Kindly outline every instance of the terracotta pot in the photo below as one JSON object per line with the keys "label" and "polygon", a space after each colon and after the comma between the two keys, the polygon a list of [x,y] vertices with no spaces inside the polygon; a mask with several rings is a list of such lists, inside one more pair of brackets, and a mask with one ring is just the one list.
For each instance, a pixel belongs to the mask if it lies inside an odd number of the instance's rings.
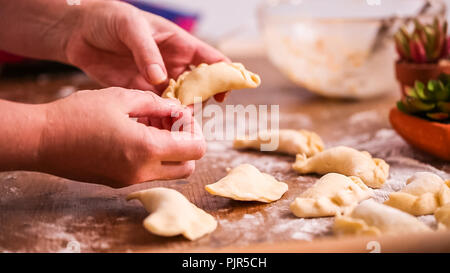
{"label": "terracotta pot", "polygon": [[446,124],[428,121],[424,119],[406,114],[394,107],[390,112],[389,118],[392,126],[403,139],[411,145],[423,151],[450,162],[450,124]]}
{"label": "terracotta pot", "polygon": [[426,63],[424,64],[410,63],[402,61],[396,61],[395,68],[396,78],[399,82],[401,87],[402,95],[406,94],[405,93],[405,87],[409,86],[410,87],[414,86],[416,80],[420,81],[426,84],[430,79],[437,79],[440,74],[443,73],[450,74],[450,61],[446,60],[442,60],[438,63]]}

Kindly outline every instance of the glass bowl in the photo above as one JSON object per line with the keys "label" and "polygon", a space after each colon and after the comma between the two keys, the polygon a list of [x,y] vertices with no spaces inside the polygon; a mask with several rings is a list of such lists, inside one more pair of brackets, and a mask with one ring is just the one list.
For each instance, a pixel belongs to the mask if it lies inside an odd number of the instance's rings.
{"label": "glass bowl", "polygon": [[268,57],[277,68],[294,83],[311,91],[326,97],[363,99],[375,97],[398,88],[394,74],[394,65],[396,54],[392,36],[399,27],[404,24],[412,24],[414,17],[423,22],[431,21],[436,17],[442,20],[445,18],[446,7],[442,0],[398,0],[394,1],[378,0],[272,0],[266,2],[259,8],[259,21]]}

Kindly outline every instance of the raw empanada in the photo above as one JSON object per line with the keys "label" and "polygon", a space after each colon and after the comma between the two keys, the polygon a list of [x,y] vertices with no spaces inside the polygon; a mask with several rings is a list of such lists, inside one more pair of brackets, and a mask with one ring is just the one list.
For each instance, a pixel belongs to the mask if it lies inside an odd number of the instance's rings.
{"label": "raw empanada", "polygon": [[293,169],[301,174],[312,173],[324,174],[332,172],[343,174],[349,176],[357,176],[368,186],[374,188],[379,188],[383,186],[389,174],[389,165],[384,160],[376,158],[372,158],[368,152],[361,152],[352,148],[343,146],[339,146],[337,147],[331,148],[317,154],[310,158],[303,155],[297,155],[296,161],[293,165]]}
{"label": "raw empanada", "polygon": [[216,229],[217,223],[214,217],[189,202],[182,194],[175,190],[166,188],[153,188],[132,193],[128,195],[127,200],[136,199],[140,200],[146,209],[150,214],[143,222],[144,227],[149,231],[160,236],[175,236],[181,234],[189,240],[194,240],[201,237],[206,234],[210,233]]}
{"label": "raw empanada", "polygon": [[366,200],[357,205],[349,216],[337,216],[333,228],[335,234],[375,235],[388,234],[418,232],[431,231],[431,229],[426,225],[413,216],[395,208],[378,203],[372,200]]}
{"label": "raw empanada", "polygon": [[444,182],[444,180],[435,174],[428,172],[418,172],[408,179],[404,188],[400,191],[391,193],[388,200],[384,204],[394,207],[414,215],[425,215],[434,213],[437,208],[446,204],[446,203],[450,203],[450,187],[446,184],[450,185],[450,181]]}
{"label": "raw empanada", "polygon": [[165,98],[174,98],[179,100],[184,105],[190,105],[194,103],[194,97],[201,97],[201,101],[204,101],[216,94],[230,90],[248,88],[256,88],[260,83],[260,79],[258,75],[246,70],[242,64],[238,63],[231,63],[219,62],[209,65],[205,64],[201,64],[191,71],[187,71],[180,75],[176,81],[171,79],[168,86],[161,96]]}
{"label": "raw empanada", "polygon": [[274,177],[265,173],[261,173],[255,166],[248,164],[242,164],[233,169],[224,177],[215,183],[206,186],[205,189],[211,194],[242,201],[257,201],[269,203],[281,198],[284,193],[288,190],[288,185],[285,183],[277,181]]}
{"label": "raw empanada", "polygon": [[[305,130],[301,130],[281,129],[283,130],[264,131],[254,135],[235,139],[233,145],[234,149],[242,149],[249,148],[264,151],[268,151],[263,145],[268,145],[268,148],[272,148],[269,144],[276,143],[278,144],[274,151],[273,149],[269,150],[282,153],[294,155],[299,154],[304,154],[308,157],[313,156],[324,149],[324,145],[322,139],[316,133]],[[277,142],[273,140],[277,138]]]}
{"label": "raw empanada", "polygon": [[348,177],[347,176],[335,173],[329,173],[320,178],[315,184],[304,192],[290,204],[290,210],[298,217],[315,217],[334,216],[343,212],[349,211],[359,203],[359,201],[369,198],[373,191],[365,185],[360,178],[354,176]]}
{"label": "raw empanada", "polygon": [[450,203],[449,203],[444,206],[437,209],[434,215],[435,215],[436,220],[441,224],[447,228],[450,229]]}

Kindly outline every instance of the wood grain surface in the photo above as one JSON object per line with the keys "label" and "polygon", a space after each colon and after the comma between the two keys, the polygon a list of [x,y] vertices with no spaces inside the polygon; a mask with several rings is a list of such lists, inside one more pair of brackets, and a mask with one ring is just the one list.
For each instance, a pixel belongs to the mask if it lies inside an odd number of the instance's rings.
{"label": "wood grain surface", "polygon": [[[295,161],[293,157],[232,150],[230,141],[210,141],[206,156],[197,162],[196,171],[190,178],[181,180],[148,182],[120,189],[74,181],[39,173],[25,172],[10,172],[0,173],[0,252],[51,252],[70,251],[71,242],[80,247],[82,252],[171,252],[212,251],[343,252],[366,251],[367,238],[334,238],[330,231],[333,218],[305,219],[296,218],[289,212],[288,205],[298,195],[314,183],[318,175],[298,176],[289,166]],[[322,136],[327,146],[348,145],[371,152],[375,156],[385,158],[390,165],[392,181],[380,195],[393,190],[399,190],[398,181],[417,170],[430,170],[447,177],[450,172],[450,164],[440,161],[410,147],[391,130],[387,116],[398,97],[398,90],[393,90],[385,96],[368,101],[332,100],[321,98],[291,84],[280,75],[275,68],[262,58],[240,59],[250,70],[260,74],[262,81],[261,87],[254,90],[234,91],[226,100],[226,104],[280,105],[280,128],[302,128],[314,130]],[[143,228],[142,221],[148,215],[138,201],[125,202],[125,196],[132,191],[158,186],[174,188],[184,194],[191,202],[215,216],[219,223],[216,231],[192,243],[180,236],[168,238],[152,235]],[[252,163],[262,171],[267,172],[289,184],[289,191],[278,201],[271,204],[235,201],[209,195],[204,189],[205,185],[215,182],[226,174],[226,169],[245,162]],[[48,73],[37,76],[16,76],[0,77],[0,98],[30,103],[41,103],[51,101],[66,95],[75,89],[99,88],[99,87],[77,71],[56,74]],[[379,237],[383,251],[449,251],[450,234],[445,231],[404,237]]]}

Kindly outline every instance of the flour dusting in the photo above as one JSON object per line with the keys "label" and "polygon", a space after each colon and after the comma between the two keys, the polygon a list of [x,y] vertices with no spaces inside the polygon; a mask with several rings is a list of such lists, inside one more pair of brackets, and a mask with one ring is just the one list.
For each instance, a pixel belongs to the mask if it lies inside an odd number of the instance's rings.
{"label": "flour dusting", "polygon": [[[289,207],[295,196],[274,202],[253,214],[245,214],[241,219],[219,219],[220,226],[230,235],[233,245],[244,245],[257,242],[274,242],[282,233],[284,240],[297,240],[310,241],[319,237],[332,235],[333,217],[307,218],[297,218],[290,212]],[[367,151],[375,157],[383,158],[390,166],[390,175],[382,188],[373,190],[373,199],[378,202],[383,202],[388,199],[390,193],[401,190],[405,185],[406,180],[416,172],[425,171],[432,172],[444,178],[450,178],[448,174],[432,166],[412,158],[414,151],[391,129],[383,128],[371,134],[367,133],[344,137],[337,141],[327,143],[328,147],[343,145],[357,149]],[[214,157],[223,158],[223,162],[229,162],[230,167],[235,167],[240,164],[251,163],[261,171],[273,175],[278,179],[284,181],[288,180],[292,183],[304,183],[306,176],[299,175],[292,171],[291,166],[294,161],[294,157],[250,151],[236,151],[231,148],[231,142],[208,142],[209,152],[222,151],[219,155],[214,153]],[[368,118],[373,119],[379,118],[375,111],[369,111],[355,114],[349,118],[350,122],[357,123]],[[437,228],[436,220],[433,215],[417,217],[422,222],[435,229]]]}

